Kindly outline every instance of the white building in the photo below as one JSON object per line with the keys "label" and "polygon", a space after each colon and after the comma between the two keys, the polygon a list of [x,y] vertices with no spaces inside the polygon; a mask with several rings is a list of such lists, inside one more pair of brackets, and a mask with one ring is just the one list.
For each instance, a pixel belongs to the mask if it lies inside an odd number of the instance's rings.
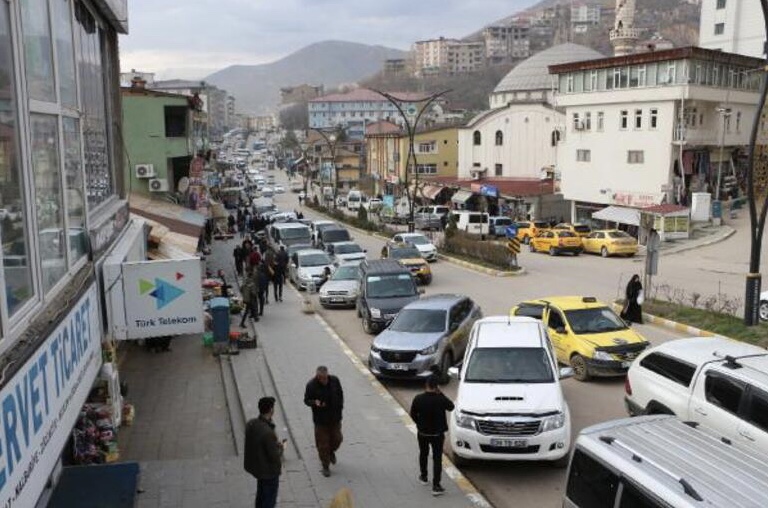
{"label": "white building", "polygon": [[412,48],[413,61],[416,75],[426,75],[442,73],[449,74],[460,74],[474,72],[482,68],[485,63],[486,46],[484,41],[464,41],[440,37],[436,39],[415,42]]}
{"label": "white building", "polygon": [[412,51],[414,66],[417,75],[433,73],[437,73],[447,65],[449,44],[456,41],[442,37],[441,38],[414,42],[412,47]]}
{"label": "white building", "polygon": [[567,130],[558,147],[557,161],[562,177],[561,188],[565,198],[573,201],[573,220],[588,220],[593,212],[610,204],[639,208],[662,203],[689,204],[690,194],[716,188],[719,174],[721,182],[729,182],[742,177],[744,148],[748,141],[750,127],[758,97],[760,59],[690,47],[550,66],[558,81],[555,105],[565,111]]}
{"label": "white building", "polygon": [[736,53],[759,58],[763,56],[763,49],[766,38],[762,11],[759,2],[742,0],[702,0],[699,37],[699,45],[704,48],[720,50],[725,52]]}
{"label": "white building", "polygon": [[527,24],[518,24],[508,25],[495,25],[486,27],[483,31],[483,38],[485,46],[485,54],[486,60],[490,63],[499,63],[511,58],[514,59],[526,58],[530,56],[530,51],[529,28]]}
{"label": "white building", "polygon": [[575,26],[583,25],[584,26],[597,25],[601,22],[602,9],[602,5],[595,3],[576,3],[571,5],[571,23]]}

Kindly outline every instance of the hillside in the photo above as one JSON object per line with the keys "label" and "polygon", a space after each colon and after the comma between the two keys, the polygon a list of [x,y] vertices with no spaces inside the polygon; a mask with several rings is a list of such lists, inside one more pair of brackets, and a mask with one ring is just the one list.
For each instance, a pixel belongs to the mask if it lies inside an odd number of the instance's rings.
{"label": "hillside", "polygon": [[206,77],[204,80],[226,90],[236,97],[237,111],[256,114],[263,113],[275,107],[280,101],[280,88],[308,83],[325,85],[326,89],[342,84],[356,82],[379,71],[382,67],[384,60],[391,58],[405,58],[405,53],[395,49],[341,41],[326,41],[309,45],[294,53],[272,63],[252,66],[237,65],[228,67]]}

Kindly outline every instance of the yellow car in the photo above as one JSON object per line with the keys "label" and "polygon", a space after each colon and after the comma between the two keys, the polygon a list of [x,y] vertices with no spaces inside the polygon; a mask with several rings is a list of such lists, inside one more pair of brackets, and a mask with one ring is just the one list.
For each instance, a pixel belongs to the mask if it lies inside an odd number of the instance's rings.
{"label": "yellow car", "polygon": [[537,299],[524,302],[510,310],[512,316],[528,316],[542,320],[545,324],[558,361],[573,368],[575,378],[580,381],[586,381],[593,377],[618,376],[625,375],[633,360],[650,345],[638,332],[636,332],[607,305],[592,297],[570,296]]}
{"label": "yellow car", "polygon": [[550,228],[548,221],[523,221],[523,222],[516,222],[517,232],[516,238],[525,244],[528,244],[531,239],[535,237],[541,232]]}
{"label": "yellow car", "polygon": [[582,238],[586,237],[591,233],[591,229],[590,225],[578,223],[574,224],[568,223],[561,223],[556,225],[551,229],[556,230],[560,230],[569,231],[573,233]]}
{"label": "yellow car", "polygon": [[622,255],[633,256],[637,253],[638,247],[638,243],[636,239],[623,231],[613,229],[611,230],[598,230],[591,233],[583,240],[584,251],[597,254],[599,253],[602,257],[607,257],[613,255]]}
{"label": "yellow car", "polygon": [[540,233],[530,241],[529,246],[531,252],[547,252],[552,256],[558,255],[564,252],[568,252],[578,256],[583,251],[582,239],[575,234],[569,231],[557,230],[548,230]]}
{"label": "yellow car", "polygon": [[402,265],[409,269],[418,282],[424,285],[429,285],[432,280],[432,275],[430,267],[428,263],[422,256],[419,250],[413,245],[409,243],[399,242],[388,242],[382,250],[382,257],[395,259]]}

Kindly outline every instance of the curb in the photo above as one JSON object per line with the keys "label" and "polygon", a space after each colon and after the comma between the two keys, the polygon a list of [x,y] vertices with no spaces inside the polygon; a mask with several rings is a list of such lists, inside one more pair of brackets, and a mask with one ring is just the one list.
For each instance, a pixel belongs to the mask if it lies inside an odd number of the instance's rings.
{"label": "curb", "polygon": [[[667,255],[680,253],[699,248],[711,245],[724,241],[734,235],[738,231],[734,228],[729,226],[724,226],[729,229],[724,233],[716,235],[711,235],[711,237],[706,239],[700,243],[685,245],[667,250],[661,250],[659,255]],[[633,260],[635,262],[641,262],[648,254],[644,254]]]}
{"label": "curb", "polygon": [[[317,312],[315,318],[329,335],[334,339],[345,354],[362,375],[368,380],[375,390],[391,407],[409,431],[416,436],[416,426],[405,409],[397,402],[380,381],[376,378],[323,317]],[[459,489],[473,505],[479,508],[493,508],[487,500],[477,489],[468,478],[462,474],[445,453],[443,459],[443,470],[456,484]]]}
{"label": "curb", "polygon": [[[700,337],[718,338],[723,339],[734,340],[734,339],[705,330],[657,316],[647,313],[643,313],[644,322],[693,336]],[[615,312],[619,313],[623,306],[617,303],[613,303],[612,306]]]}

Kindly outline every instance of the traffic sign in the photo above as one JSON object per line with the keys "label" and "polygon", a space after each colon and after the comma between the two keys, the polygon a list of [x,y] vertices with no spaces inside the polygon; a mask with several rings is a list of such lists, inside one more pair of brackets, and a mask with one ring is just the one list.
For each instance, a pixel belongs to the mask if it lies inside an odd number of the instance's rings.
{"label": "traffic sign", "polygon": [[508,238],[513,238],[517,236],[518,229],[517,224],[513,224],[508,226],[505,228],[505,236]]}
{"label": "traffic sign", "polygon": [[507,241],[506,246],[507,249],[511,254],[516,255],[520,253],[520,240],[516,238],[511,238]]}

